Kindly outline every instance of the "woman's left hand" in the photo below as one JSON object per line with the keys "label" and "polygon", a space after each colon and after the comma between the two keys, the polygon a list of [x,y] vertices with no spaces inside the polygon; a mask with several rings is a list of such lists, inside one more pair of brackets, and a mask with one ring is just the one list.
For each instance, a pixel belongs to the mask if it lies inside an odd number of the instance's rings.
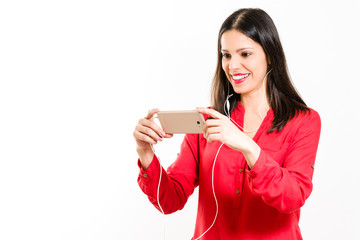
{"label": "woman's left hand", "polygon": [[260,153],[260,149],[258,145],[249,137],[245,134],[226,116],[213,109],[203,108],[197,108],[196,110],[201,113],[206,114],[214,118],[206,120],[204,127],[204,137],[208,142],[219,141],[223,143],[229,147],[235,150],[242,152],[248,161],[250,168],[254,165]]}
{"label": "woman's left hand", "polygon": [[244,149],[244,145],[251,139],[239,130],[240,129],[234,125],[228,117],[222,114],[215,110],[206,108],[197,108],[197,111],[201,113],[206,114],[214,118],[206,120],[204,127],[204,137],[208,142],[219,141],[231,148],[242,152]]}

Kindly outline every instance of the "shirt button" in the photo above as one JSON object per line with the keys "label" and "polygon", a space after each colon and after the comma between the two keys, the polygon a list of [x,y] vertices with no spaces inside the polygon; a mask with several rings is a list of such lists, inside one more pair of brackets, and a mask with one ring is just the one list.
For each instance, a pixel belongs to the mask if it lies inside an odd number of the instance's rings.
{"label": "shirt button", "polygon": [[236,189],[236,194],[239,194],[240,192],[239,188],[237,191]]}
{"label": "shirt button", "polygon": [[243,169],[241,167],[239,170],[239,173],[242,173],[243,171]]}
{"label": "shirt button", "polygon": [[147,173],[144,173],[143,176],[144,177],[146,178],[148,176]]}

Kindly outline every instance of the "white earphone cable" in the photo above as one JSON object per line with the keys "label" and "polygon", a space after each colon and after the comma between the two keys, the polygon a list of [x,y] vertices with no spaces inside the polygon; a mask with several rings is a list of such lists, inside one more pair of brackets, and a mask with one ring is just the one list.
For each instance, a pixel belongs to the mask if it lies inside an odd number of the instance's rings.
{"label": "white earphone cable", "polygon": [[[159,162],[160,170],[159,180],[157,190],[157,203],[161,212],[163,215],[164,217],[165,215],[165,214],[162,207],[161,208],[159,193],[160,189],[160,185],[162,177],[162,166],[159,158],[157,158]],[[165,220],[164,218],[164,232],[163,239],[165,240],[166,233],[166,229]],[[155,152],[155,148],[154,150],[153,144],[150,144],[152,150],[154,154],[155,155],[156,155]]]}
{"label": "white earphone cable", "polygon": [[[224,103],[224,111],[227,117],[242,130],[246,133],[253,133],[257,131],[259,129],[253,130],[247,130],[239,125],[238,123],[231,118],[230,113],[230,105],[229,98],[233,96],[233,94],[229,95],[228,95],[225,102]],[[261,121],[263,121],[264,118],[261,113],[261,108],[263,101],[260,104],[259,109],[259,113]],[[263,88],[265,88],[265,79],[272,70],[273,69],[270,69],[265,76],[263,80]],[[267,90],[264,90],[263,93],[263,99],[266,97],[265,92]]]}
{"label": "white earphone cable", "polygon": [[226,100],[224,104],[224,111],[227,117],[242,130],[244,131],[242,132],[248,133],[252,133],[257,131],[257,129],[255,130],[250,131],[245,129],[242,127],[235,121],[231,118],[230,114],[228,109],[226,109],[225,104],[229,102],[228,98],[229,99],[232,95],[233,97],[233,94],[229,95],[228,95]]}
{"label": "white earphone cable", "polygon": [[[162,168],[161,163],[159,157],[158,159],[160,168],[160,172],[159,181],[157,189],[157,202],[159,207],[162,214],[165,215],[163,210],[160,204],[159,196],[159,192],[160,186],[162,175]],[[154,154],[155,155],[156,155],[155,152],[154,148],[152,144],[150,144],[152,150]]]}
{"label": "white earphone cable", "polygon": [[[198,237],[193,240],[197,240],[203,237],[214,225],[216,221],[218,214],[219,208],[214,185],[214,176],[215,164],[220,150],[224,144],[223,142],[218,149],[216,154],[214,160],[212,168],[212,190],[216,206],[216,211],[214,219],[212,223],[209,228],[205,231]],[[229,98],[234,95],[233,94],[229,95],[228,93],[228,95],[225,102],[224,103],[224,111],[227,117],[241,129],[245,132],[248,133],[252,133],[258,131],[256,130],[250,131],[246,130],[230,117],[230,107]],[[162,168],[161,163],[159,157],[158,159],[160,167],[160,173],[158,185],[157,190],[157,203],[162,214],[165,215],[160,203],[159,190],[160,192],[160,186],[162,175]],[[265,86],[265,79],[271,71],[272,70],[271,68],[265,76],[263,82],[263,89]],[[259,111],[260,117],[263,122],[263,117],[261,113],[261,105],[260,103]],[[155,151],[152,144],[150,144],[152,150],[155,155]],[[164,240],[165,238],[165,229],[164,231]],[[265,98],[265,93],[266,89],[264,92],[264,96]]]}
{"label": "white earphone cable", "polygon": [[214,219],[210,227],[205,231],[198,237],[193,240],[197,240],[204,236],[213,226],[214,225],[218,215],[218,210],[219,210],[217,198],[215,193],[214,182],[214,173],[215,165],[218,155],[220,151],[220,150],[224,144],[223,142],[218,149],[213,163],[212,170],[212,187],[213,195],[215,200],[216,206],[216,211]]}

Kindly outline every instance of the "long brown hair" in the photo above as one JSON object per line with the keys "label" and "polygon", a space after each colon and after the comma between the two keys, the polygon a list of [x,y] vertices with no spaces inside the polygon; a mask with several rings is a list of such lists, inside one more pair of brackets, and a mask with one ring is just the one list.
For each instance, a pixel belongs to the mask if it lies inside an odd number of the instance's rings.
{"label": "long brown hair", "polygon": [[212,88],[212,104],[214,109],[224,114],[224,103],[229,93],[234,95],[229,100],[231,103],[231,111],[236,107],[242,96],[236,93],[229,82],[222,68],[222,60],[221,45],[220,41],[223,33],[234,29],[239,31],[261,45],[265,53],[269,63],[267,71],[271,70],[267,77],[267,86],[266,88],[268,101],[274,113],[274,119],[271,127],[267,132],[281,131],[288,121],[292,119],[297,113],[310,111],[309,109],[296,90],[291,81],[287,66],[285,55],[283,50],[277,30],[270,16],[264,11],[260,9],[239,9],[232,14],[225,20],[220,29],[218,37],[218,54],[217,65]]}

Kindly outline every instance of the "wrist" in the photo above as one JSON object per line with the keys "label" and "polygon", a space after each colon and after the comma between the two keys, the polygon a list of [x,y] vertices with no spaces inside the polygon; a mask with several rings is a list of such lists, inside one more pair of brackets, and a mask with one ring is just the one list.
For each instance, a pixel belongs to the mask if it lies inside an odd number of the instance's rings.
{"label": "wrist", "polygon": [[149,144],[149,149],[138,148],[136,149],[139,157],[139,159],[143,169],[146,170],[148,168],[152,161],[154,157],[154,153]]}
{"label": "wrist", "polygon": [[146,148],[138,146],[137,145],[136,150],[138,154],[139,155],[147,155],[151,153],[153,153],[153,151],[149,143],[148,147],[144,147]]}
{"label": "wrist", "polygon": [[244,152],[243,150],[243,154],[247,162],[250,169],[254,168],[253,167],[256,163],[259,157],[261,150],[261,149],[253,140],[252,142]]}

